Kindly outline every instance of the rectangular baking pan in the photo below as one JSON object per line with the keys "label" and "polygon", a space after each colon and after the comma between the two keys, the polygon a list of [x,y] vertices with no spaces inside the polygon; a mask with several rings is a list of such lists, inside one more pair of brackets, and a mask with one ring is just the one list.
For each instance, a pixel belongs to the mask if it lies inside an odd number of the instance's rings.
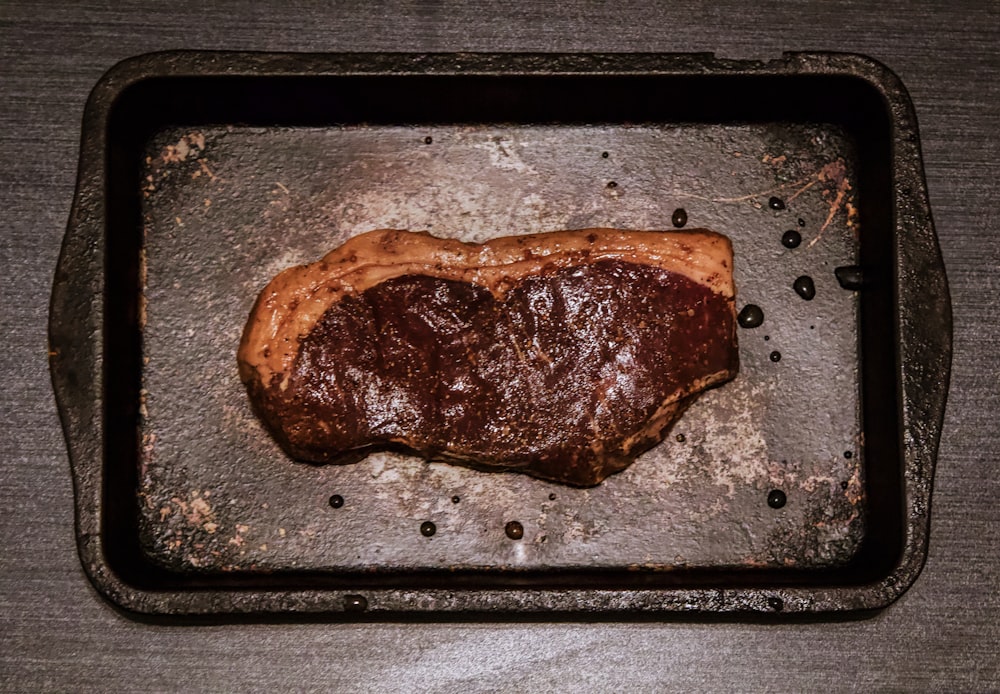
{"label": "rectangular baking pan", "polygon": [[[915,581],[925,559],[931,485],[950,368],[951,322],[948,289],[928,205],[913,109],[900,81],[885,67],[863,56],[791,53],[770,62],[720,60],[711,55],[302,55],[179,52],[142,56],[115,66],[95,87],[85,111],[78,187],[54,283],[50,321],[51,371],[75,481],[78,546],[84,568],[99,592],[127,611],[161,615],[320,613],[354,615],[564,613],[568,614],[807,613],[879,609],[891,603]],[[734,241],[739,306],[756,303],[765,313],[763,326],[740,330],[741,373],[735,381],[704,395],[675,426],[667,440],[597,488],[582,491],[513,474],[488,474],[385,452],[351,466],[313,467],[287,459],[253,416],[236,372],[235,352],[250,306],[263,285],[285,266],[314,260],[355,233],[381,227],[420,229],[463,239],[596,226],[669,230],[682,209],[689,227],[712,227]],[[792,289],[797,277],[812,277],[817,295],[807,302]],[[510,539],[504,527],[516,519],[525,535]],[[799,232],[801,245],[781,243],[787,231]]]}

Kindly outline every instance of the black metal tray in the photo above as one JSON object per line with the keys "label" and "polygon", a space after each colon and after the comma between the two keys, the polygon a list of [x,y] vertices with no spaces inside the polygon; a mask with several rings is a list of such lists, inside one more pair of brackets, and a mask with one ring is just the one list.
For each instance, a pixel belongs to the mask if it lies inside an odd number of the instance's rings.
{"label": "black metal tray", "polygon": [[[898,78],[873,60],[853,55],[792,53],[770,63],[719,60],[710,55],[302,55],[191,53],[150,54],[117,65],[97,85],[86,108],[78,189],[54,284],[50,325],[51,368],[74,474],[79,552],[98,591],[126,610],[164,615],[300,613],[534,613],[813,612],[877,609],[892,603],[915,579],[925,558],[930,490],[950,366],[951,322],[947,286],[927,202],[913,109]],[[699,399],[662,444],[595,489],[572,489],[512,474],[482,473],[385,453],[352,466],[316,468],[287,460],[253,417],[235,369],[238,336],[257,292],[280,268],[317,258],[352,234],[378,227],[421,229],[464,239],[582,227],[669,228],[681,208],[688,224],[729,234],[735,246],[738,302],[763,307],[764,325],[740,331],[741,375]],[[817,295],[807,302],[792,289],[800,275],[813,278]],[[523,538],[505,535],[508,521],[522,523]],[[788,230],[801,234],[799,247],[782,245]]]}

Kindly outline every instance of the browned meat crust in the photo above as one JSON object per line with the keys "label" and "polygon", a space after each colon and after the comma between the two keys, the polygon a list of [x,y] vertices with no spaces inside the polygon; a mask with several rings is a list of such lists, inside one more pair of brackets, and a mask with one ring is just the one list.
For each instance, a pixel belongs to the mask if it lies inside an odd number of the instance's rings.
{"label": "browned meat crust", "polygon": [[469,244],[406,231],[378,230],[354,238],[315,263],[285,270],[264,289],[250,314],[238,355],[240,373],[255,409],[290,456],[316,463],[349,463],[376,449],[401,448],[431,458],[488,470],[514,470],[549,480],[583,486],[596,484],[659,441],[686,406],[704,389],[732,378],[738,370],[731,246],[727,238],[709,231],[658,232],[593,229],[493,239],[483,244]]}

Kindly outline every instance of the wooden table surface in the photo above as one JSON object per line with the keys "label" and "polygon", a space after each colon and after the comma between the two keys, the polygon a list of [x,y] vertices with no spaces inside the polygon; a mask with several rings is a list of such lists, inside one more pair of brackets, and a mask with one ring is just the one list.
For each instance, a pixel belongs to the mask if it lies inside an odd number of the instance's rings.
{"label": "wooden table surface", "polygon": [[[245,0],[211,3],[177,0],[169,3],[99,0],[39,3],[7,0],[0,4],[0,320],[6,347],[0,350],[0,615],[0,688],[11,691],[248,690],[447,691],[632,690],[645,691],[1000,691],[1000,338],[996,320],[1000,274],[1000,4],[993,2],[742,2],[604,3],[567,0],[558,3],[389,1],[326,3],[299,0],[268,6]],[[919,116],[930,198],[951,284],[955,319],[955,351],[951,390],[935,483],[929,558],[920,579],[900,601],[872,619],[791,624],[686,622],[630,623],[237,624],[190,627],[150,625],[131,620],[108,607],[89,585],[76,558],[68,462],[51,392],[46,359],[46,322],[53,271],[73,192],[82,109],[89,90],[104,71],[120,59],[148,51],[178,48],[314,51],[707,51],[735,58],[770,58],[786,50],[839,50],[865,53],[888,64],[908,86]]]}

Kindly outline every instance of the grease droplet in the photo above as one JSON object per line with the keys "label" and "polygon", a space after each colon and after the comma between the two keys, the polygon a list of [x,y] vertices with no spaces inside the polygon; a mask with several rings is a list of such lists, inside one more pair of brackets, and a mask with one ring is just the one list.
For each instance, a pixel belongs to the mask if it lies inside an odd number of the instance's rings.
{"label": "grease droplet", "polygon": [[793,249],[798,247],[801,242],[801,234],[795,230],[787,230],[782,236],[781,242],[786,248]]}
{"label": "grease droplet", "polygon": [[800,276],[794,281],[792,286],[795,292],[802,298],[806,300],[812,300],[815,296],[816,292],[814,283],[811,277],[807,276]]}
{"label": "grease droplet", "polygon": [[436,526],[432,521],[426,521],[421,524],[420,529],[421,534],[427,537],[433,536],[436,532]]}
{"label": "grease droplet", "polygon": [[505,526],[505,533],[509,539],[518,540],[523,539],[524,531],[522,524],[517,521],[510,521]]}
{"label": "grease droplet", "polygon": [[773,196],[769,198],[768,204],[771,209],[776,210],[781,210],[785,209],[785,205],[784,201],[780,197]]}
{"label": "grease droplet", "polygon": [[686,210],[683,208],[677,208],[673,213],[671,219],[673,226],[680,228],[684,227],[687,223],[688,217]]}
{"label": "grease droplet", "polygon": [[769,357],[771,361],[776,363],[780,361],[782,357],[780,351],[775,350],[770,353]]}
{"label": "grease droplet", "polygon": [[775,489],[770,491],[767,497],[767,504],[772,508],[779,509],[785,506],[787,500],[786,495],[783,491]]}
{"label": "grease droplet", "polygon": [[364,596],[358,595],[346,595],[343,600],[344,610],[348,612],[362,612],[368,609],[368,601]]}
{"label": "grease droplet", "polygon": [[333,494],[329,499],[329,505],[333,508],[341,508],[344,504],[344,500],[342,496],[338,494]]}
{"label": "grease droplet", "polygon": [[834,272],[840,286],[845,289],[854,291],[862,289],[863,283],[863,276],[861,268],[855,265],[850,266],[845,266],[837,267]]}
{"label": "grease droplet", "polygon": [[740,326],[744,328],[755,328],[760,326],[764,320],[764,314],[761,308],[754,304],[746,304],[738,315],[737,319]]}

